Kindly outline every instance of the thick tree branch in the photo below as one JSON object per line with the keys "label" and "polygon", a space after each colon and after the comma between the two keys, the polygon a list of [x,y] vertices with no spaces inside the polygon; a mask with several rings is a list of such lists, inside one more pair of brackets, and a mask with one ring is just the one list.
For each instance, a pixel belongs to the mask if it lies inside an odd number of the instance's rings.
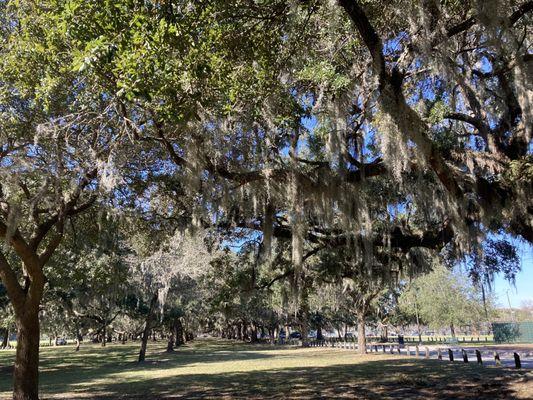
{"label": "thick tree branch", "polygon": [[15,271],[11,267],[4,254],[0,250],[0,279],[3,283],[6,288],[8,294],[11,301],[17,312],[22,308],[24,301],[24,292],[18,281]]}
{"label": "thick tree branch", "polygon": [[[23,262],[30,275],[37,276],[41,275],[42,273],[40,266],[39,259],[37,255],[33,250],[26,242],[20,233],[21,232],[17,229],[9,239],[10,243],[17,254]],[[8,231],[7,227],[4,222],[0,221],[0,238],[4,239],[8,236]]]}
{"label": "thick tree branch", "polygon": [[451,169],[446,163],[439,150],[427,135],[429,130],[427,125],[420,117],[407,103],[403,95],[401,88],[403,80],[403,76],[395,67],[391,73],[387,72],[383,55],[382,42],[363,10],[356,0],[339,0],[339,4],[345,9],[361,36],[372,57],[374,70],[378,74],[380,83],[380,104],[384,112],[389,115],[402,133],[416,144],[419,152],[423,155],[427,163],[433,170],[443,185],[454,198],[458,199],[462,198],[462,192]]}
{"label": "thick tree branch", "polygon": [[[472,27],[477,24],[478,20],[477,20],[476,16],[471,16],[465,20],[455,25],[448,28],[446,33],[449,38],[468,30]],[[512,26],[524,16],[524,15],[533,10],[533,1],[527,1],[519,6],[517,10],[512,13],[509,18],[509,25]]]}
{"label": "thick tree branch", "polygon": [[83,191],[97,175],[97,169],[95,168],[88,172],[80,181],[69,199],[62,208],[62,210],[54,214],[37,226],[33,234],[30,239],[29,244],[30,248],[36,252],[40,244],[49,232],[55,225],[66,217],[76,215],[86,210],[97,200],[95,195],[91,196],[88,200],[77,207],[76,206],[79,201]]}

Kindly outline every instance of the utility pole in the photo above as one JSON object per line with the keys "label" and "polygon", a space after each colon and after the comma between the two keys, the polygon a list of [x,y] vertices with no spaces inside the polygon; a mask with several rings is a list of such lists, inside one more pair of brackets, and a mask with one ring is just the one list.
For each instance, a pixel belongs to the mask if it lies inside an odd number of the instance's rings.
{"label": "utility pole", "polygon": [[512,320],[514,321],[512,322],[516,322],[515,320],[515,316],[511,306],[509,295],[509,289],[507,289],[506,293],[508,301],[509,308]]}

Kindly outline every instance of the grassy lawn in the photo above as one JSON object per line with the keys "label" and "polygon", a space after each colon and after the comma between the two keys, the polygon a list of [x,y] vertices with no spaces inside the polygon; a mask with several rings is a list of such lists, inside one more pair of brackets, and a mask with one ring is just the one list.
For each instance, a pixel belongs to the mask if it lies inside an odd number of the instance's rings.
{"label": "grassy lawn", "polygon": [[[212,340],[200,340],[171,354],[164,353],[164,343],[149,343],[148,361],[140,365],[135,362],[139,344],[111,345],[104,348],[86,344],[78,354],[69,346],[43,349],[41,355],[41,398],[127,399],[188,398],[306,398],[421,399],[435,398],[488,399],[531,398],[533,383],[531,373],[495,368],[479,367],[472,363],[467,364],[409,358],[385,354],[356,355],[353,351],[334,349],[310,348],[282,348],[265,345],[250,345]],[[1,351],[0,356],[0,398],[10,397],[12,351]]]}

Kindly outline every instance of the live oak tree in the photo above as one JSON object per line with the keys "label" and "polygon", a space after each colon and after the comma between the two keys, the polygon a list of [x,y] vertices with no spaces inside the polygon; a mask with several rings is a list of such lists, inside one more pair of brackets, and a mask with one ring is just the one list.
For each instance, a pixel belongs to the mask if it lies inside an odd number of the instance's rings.
{"label": "live oak tree", "polygon": [[169,237],[156,248],[146,245],[151,241],[142,234],[132,238],[132,254],[128,261],[131,269],[131,274],[137,286],[139,295],[144,297],[149,307],[141,339],[141,347],[138,358],[139,362],[145,361],[148,336],[156,321],[159,314],[164,311],[170,290],[181,291],[189,279],[198,279],[208,268],[211,257],[207,242],[208,238],[199,232],[183,232],[177,231]]}
{"label": "live oak tree", "polygon": [[101,207],[94,207],[71,224],[69,233],[57,254],[50,262],[47,268],[48,283],[46,288],[44,310],[45,314],[53,314],[54,307],[63,309],[68,316],[66,319],[71,323],[71,330],[76,338],[81,339],[81,327],[86,333],[90,328],[93,339],[97,340],[104,346],[111,336],[110,328],[118,316],[125,311],[124,300],[130,291],[128,268],[125,257],[123,223],[112,212]]}
{"label": "live oak tree", "polygon": [[39,14],[35,4],[1,2],[2,36],[0,72],[0,129],[1,141],[0,236],[4,243],[0,256],[0,277],[13,306],[17,331],[17,349],[14,372],[14,399],[38,399],[39,307],[46,281],[45,268],[64,238],[66,225],[94,204],[99,194],[111,184],[116,159],[112,155],[121,135],[121,128],[113,125],[112,113],[103,93],[95,88],[91,82],[72,72],[69,65],[72,57],[64,41],[53,35],[58,27],[46,13]]}
{"label": "live oak tree", "polygon": [[[376,176],[392,176],[398,183],[411,186],[409,201],[416,207],[434,210],[431,220],[447,221],[459,239],[454,240],[459,253],[470,251],[487,230],[503,228],[530,240],[528,128],[527,54],[528,36],[523,34],[532,4],[526,1],[515,7],[502,1],[486,6],[472,2],[409,2],[403,3],[342,1],[286,3],[213,2],[206,8],[188,1],[138,6],[122,3],[105,13],[82,0],[61,15],[63,23],[72,25],[81,68],[88,68],[103,81],[114,85],[122,101],[122,116],[140,141],[158,143],[166,150],[177,175],[184,176],[190,193],[201,193],[201,198],[192,201],[194,220],[217,220],[263,230],[266,253],[276,228],[288,228],[291,237],[294,266],[301,271],[303,238],[321,229],[336,239],[330,228],[334,209],[343,212],[341,231],[364,235],[364,215],[369,199],[359,197],[359,188]],[[209,20],[209,29],[198,29]],[[129,24],[130,16],[139,23]]]}
{"label": "live oak tree", "polygon": [[[72,26],[73,44],[77,53],[75,68],[89,69],[102,81],[114,88],[121,101],[122,116],[138,140],[160,144],[168,153],[177,174],[188,176],[190,192],[202,192],[202,199],[194,203],[195,219],[228,218],[238,224],[258,222],[265,235],[265,248],[280,214],[285,213],[292,233],[294,265],[301,264],[301,245],[307,226],[304,210],[313,210],[314,224],[329,224],[329,209],[339,207],[345,212],[345,231],[360,230],[361,220],[353,210],[365,207],[364,198],[354,207],[361,178],[389,174],[401,183],[408,174],[420,177],[412,182],[412,201],[425,208],[435,207],[441,220],[451,219],[454,229],[465,237],[483,234],[483,230],[501,226],[528,238],[528,206],[516,207],[508,199],[520,198],[527,202],[528,183],[516,178],[516,170],[527,170],[527,96],[521,87],[520,61],[515,70],[485,75],[473,67],[480,62],[485,70],[501,61],[492,59],[500,53],[504,59],[520,53],[527,44],[516,39],[531,7],[529,1],[513,9],[509,4],[503,30],[504,46],[498,47],[492,39],[495,14],[505,7],[504,1],[489,7],[453,3],[393,4],[378,2],[339,2],[287,3],[272,1],[260,4],[215,2],[204,8],[188,1],[137,6],[124,2],[104,12],[88,2],[78,1],[59,15],[61,23]],[[488,133],[469,128],[481,118],[500,121]],[[498,84],[508,96],[504,99],[496,98],[493,90],[472,90],[473,84],[483,88]],[[481,103],[491,103],[489,114],[465,118]],[[463,252],[475,241],[456,241]],[[209,29],[199,29],[208,20]],[[378,146],[371,151],[369,141]]]}

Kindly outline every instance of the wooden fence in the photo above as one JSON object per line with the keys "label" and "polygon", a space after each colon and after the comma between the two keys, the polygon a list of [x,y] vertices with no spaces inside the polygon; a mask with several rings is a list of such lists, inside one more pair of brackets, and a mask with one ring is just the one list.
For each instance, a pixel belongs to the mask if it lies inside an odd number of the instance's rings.
{"label": "wooden fence", "polygon": [[[421,358],[421,348],[418,344],[414,345],[401,345],[393,342],[385,343],[369,342],[366,346],[367,352],[379,352],[393,354],[401,354],[404,348],[407,356],[413,356],[417,358]],[[355,340],[346,340],[334,338],[329,338],[320,341],[316,340],[309,342],[309,347],[324,347],[337,348],[351,350],[358,350],[358,345]],[[476,348],[475,353],[475,361],[482,366],[483,363],[483,356],[480,350]],[[521,361],[520,356],[517,352],[513,352],[513,355],[515,368],[521,368]],[[469,354],[465,349],[461,349],[461,355],[463,363],[470,363]],[[455,362],[454,351],[450,348],[445,348],[449,362]],[[491,356],[494,360],[496,365],[501,365],[500,353],[494,350]],[[424,359],[429,359],[432,355],[428,346],[423,346]],[[437,360],[443,360],[443,349],[439,348],[436,351]]]}

